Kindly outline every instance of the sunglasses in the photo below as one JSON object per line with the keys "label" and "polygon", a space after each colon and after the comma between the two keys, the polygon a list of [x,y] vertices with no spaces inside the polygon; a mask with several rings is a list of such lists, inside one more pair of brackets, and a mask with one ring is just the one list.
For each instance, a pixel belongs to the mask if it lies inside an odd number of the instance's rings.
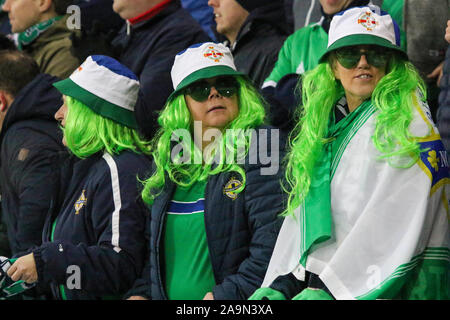
{"label": "sunglasses", "polygon": [[367,62],[371,65],[377,68],[381,68],[386,66],[389,60],[390,52],[384,48],[374,47],[367,49],[362,50],[356,47],[346,47],[336,50],[336,56],[339,63],[345,68],[350,69],[356,67],[360,60],[362,55],[365,55]]}
{"label": "sunglasses", "polygon": [[194,83],[190,85],[185,89],[185,93],[192,97],[195,101],[202,102],[208,99],[212,86],[216,89],[221,96],[226,97],[230,97],[237,93],[239,89],[239,84],[234,77],[225,77],[221,78],[218,78],[214,83],[210,83],[205,80],[201,80]]}

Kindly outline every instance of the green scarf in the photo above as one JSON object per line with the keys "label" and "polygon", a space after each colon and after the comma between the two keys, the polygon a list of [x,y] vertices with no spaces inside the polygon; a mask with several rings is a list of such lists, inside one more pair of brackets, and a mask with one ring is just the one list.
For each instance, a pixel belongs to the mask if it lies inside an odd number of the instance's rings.
{"label": "green scarf", "polygon": [[310,189],[300,209],[300,224],[302,237],[301,242],[301,255],[300,262],[305,268],[307,258],[313,246],[330,239],[332,226],[331,203],[331,194],[330,190],[331,178],[331,166],[333,158],[333,150],[338,149],[346,135],[344,133],[349,131],[355,123],[354,120],[360,117],[371,105],[371,101],[369,100],[364,102],[356,109],[336,124],[335,121],[334,112],[332,112],[329,123],[327,138],[322,150],[322,155],[316,164],[311,180]]}
{"label": "green scarf", "polygon": [[19,33],[18,38],[18,49],[22,51],[24,47],[30,44],[36,39],[44,32],[49,29],[52,25],[64,17],[62,16],[57,16],[53,18],[43,22],[34,25],[23,32]]}

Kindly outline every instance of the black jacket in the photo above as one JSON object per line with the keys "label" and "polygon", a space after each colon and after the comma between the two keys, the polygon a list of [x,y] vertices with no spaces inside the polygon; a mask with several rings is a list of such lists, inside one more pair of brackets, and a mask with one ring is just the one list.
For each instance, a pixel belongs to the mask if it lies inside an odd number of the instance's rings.
{"label": "black jacket", "polygon": [[290,33],[290,28],[286,22],[285,11],[282,1],[276,1],[266,6],[260,7],[252,11],[245,21],[238,34],[236,41],[230,48],[232,52],[237,70],[248,75],[256,87],[260,88],[265,79],[268,77],[273,68],[278,57],[278,53],[286,38]]}
{"label": "black jacket", "polygon": [[52,199],[55,195],[54,185],[58,180],[58,171],[54,167],[55,157],[65,149],[62,143],[62,134],[54,117],[55,113],[62,104],[62,96],[51,84],[59,79],[45,74],[41,74],[19,92],[6,115],[0,135],[1,151],[1,165],[2,217],[7,229],[12,254],[15,255],[41,243],[41,237],[45,219]]}
{"label": "black jacket", "polygon": [[141,132],[148,138],[153,136],[157,128],[157,111],[161,110],[173,89],[170,73],[174,61],[175,55],[193,44],[210,41],[208,37],[201,27],[185,9],[181,8],[179,1],[174,0],[158,14],[147,20],[130,27],[130,34],[127,36],[127,26],[123,27],[113,43],[115,46],[123,48],[119,61],[132,70],[138,76],[141,86],[140,95],[135,109],[136,117]]}
{"label": "black jacket", "polygon": [[[97,154],[83,160],[76,161],[73,166],[67,166],[67,172],[72,176],[64,178],[69,182],[66,186],[64,199],[59,214],[47,218],[43,233],[43,245],[33,250],[38,276],[39,286],[43,288],[50,286],[54,297],[58,299],[100,299],[106,296],[118,298],[132,286],[136,278],[141,274],[145,252],[144,232],[147,209],[140,200],[140,183],[137,178],[145,179],[145,172],[150,169],[150,161],[147,156],[123,150],[119,155]],[[74,281],[75,271],[79,267],[79,282]]]}
{"label": "black jacket", "polygon": [[[224,194],[224,187],[236,173],[223,173],[209,177],[205,191],[205,205],[204,214],[208,247],[216,284],[212,289],[215,300],[236,300],[247,299],[262,283],[282,221],[279,215],[284,209],[286,204],[285,194],[282,190],[280,184],[284,171],[279,162],[284,156],[284,139],[280,136],[280,148],[279,157],[273,162],[280,166],[276,173],[267,175],[261,175],[261,169],[268,168],[270,164],[262,164],[260,160],[255,164],[249,164],[249,160],[258,153],[261,147],[260,141],[257,149],[250,148],[244,167],[246,178],[246,185],[244,190],[233,200]],[[166,210],[176,188],[173,183],[168,182],[162,192],[155,200],[152,206],[148,234],[150,241],[150,256],[144,269],[142,278],[136,281],[134,288],[127,293],[126,297],[137,295],[156,300],[167,299],[164,283],[164,265],[162,237],[165,224]],[[273,128],[263,127],[261,129],[268,129],[268,153],[271,153],[270,142]]]}

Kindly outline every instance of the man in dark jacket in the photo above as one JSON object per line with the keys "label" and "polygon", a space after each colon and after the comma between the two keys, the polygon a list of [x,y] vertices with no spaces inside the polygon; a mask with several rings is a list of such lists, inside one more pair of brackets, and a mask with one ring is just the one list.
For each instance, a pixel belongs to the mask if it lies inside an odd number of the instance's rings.
{"label": "man in dark jacket", "polygon": [[161,110],[173,89],[170,76],[170,71],[176,54],[193,44],[208,41],[208,37],[201,27],[186,10],[181,7],[179,0],[138,0],[134,1],[122,0],[114,0],[113,9],[128,23],[122,29],[113,44],[124,49],[118,60],[133,71],[138,77],[141,84],[141,94],[135,109],[137,121],[141,131],[147,138],[152,137],[156,130],[157,124],[157,111]]}
{"label": "man in dark jacket", "polygon": [[21,1],[6,0],[2,7],[3,11],[7,12],[11,23],[11,31],[17,34],[16,41],[19,49],[31,55],[37,62],[41,72],[53,75],[59,77],[67,77],[79,65],[79,61],[70,53],[71,42],[69,36],[78,30],[69,29],[68,22],[67,8],[71,4],[72,0]]}
{"label": "man in dark jacket", "polygon": [[18,51],[1,51],[0,56],[0,127],[1,161],[0,180],[2,192],[2,217],[7,229],[12,254],[15,255],[41,243],[42,231],[48,209],[53,197],[56,171],[53,167],[54,157],[64,149],[61,143],[61,135],[58,125],[53,116],[61,104],[61,95],[51,84],[59,79],[48,75],[39,74],[39,69],[35,61],[30,57]]}
{"label": "man in dark jacket", "polygon": [[290,29],[286,22],[284,2],[280,0],[259,0],[255,1],[233,0],[209,0],[208,3],[214,10],[215,18],[217,25],[217,32],[225,36],[228,40],[224,43],[231,49],[237,70],[246,74],[253,80],[255,86],[259,88],[270,73],[277,61],[278,53],[286,38],[290,34]]}

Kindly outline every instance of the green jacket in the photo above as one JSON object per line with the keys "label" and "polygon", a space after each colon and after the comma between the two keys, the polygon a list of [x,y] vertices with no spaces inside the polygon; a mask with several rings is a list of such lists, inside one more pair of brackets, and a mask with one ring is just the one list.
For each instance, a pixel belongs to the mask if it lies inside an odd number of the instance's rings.
{"label": "green jacket", "polygon": [[294,73],[301,74],[316,67],[319,59],[326,50],[328,39],[328,35],[321,26],[321,20],[317,23],[311,24],[298,30],[288,37],[284,43],[279,53],[277,63],[269,76],[264,82],[263,87],[270,86],[275,86],[280,79],[285,75]]}
{"label": "green jacket", "polygon": [[384,0],[381,9],[388,12],[398,25],[400,29],[400,33],[401,45],[402,49],[406,51],[407,47],[406,40],[406,34],[404,30],[403,16],[404,0]]}
{"label": "green jacket", "polygon": [[44,32],[30,44],[24,47],[24,51],[32,56],[37,62],[42,73],[46,73],[61,78],[66,78],[80,65],[80,61],[71,54],[70,50],[72,43],[70,36],[74,31],[69,30],[66,25],[67,18],[67,16],[58,21],[52,26]]}

